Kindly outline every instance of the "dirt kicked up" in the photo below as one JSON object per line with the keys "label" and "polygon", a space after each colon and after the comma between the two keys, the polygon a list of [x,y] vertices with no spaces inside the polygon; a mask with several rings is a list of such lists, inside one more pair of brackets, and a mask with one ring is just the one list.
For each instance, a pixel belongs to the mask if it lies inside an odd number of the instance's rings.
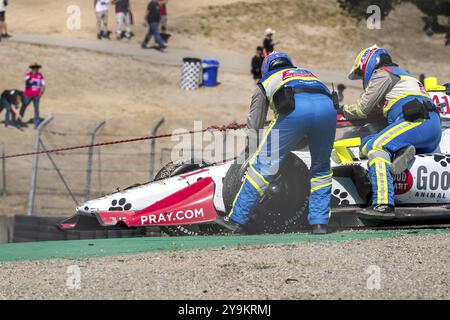
{"label": "dirt kicked up", "polygon": [[345,232],[316,237],[304,234],[256,236],[153,238],[94,240],[0,245],[0,295],[0,299],[307,299],[432,299],[450,299],[450,232],[446,230],[433,230],[405,231]]}

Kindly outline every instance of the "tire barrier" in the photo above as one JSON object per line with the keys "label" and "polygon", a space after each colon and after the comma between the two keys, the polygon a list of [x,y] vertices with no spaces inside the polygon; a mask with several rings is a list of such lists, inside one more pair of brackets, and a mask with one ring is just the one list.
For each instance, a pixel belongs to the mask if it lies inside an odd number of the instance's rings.
{"label": "tire barrier", "polygon": [[149,237],[156,236],[161,236],[161,232],[158,227],[154,227],[130,229],[110,229],[83,231],[77,230],[63,231],[57,227],[57,223],[64,219],[64,217],[33,217],[17,215],[13,219],[13,235],[9,240],[9,242],[24,242],[47,241],[96,239],[119,238]]}

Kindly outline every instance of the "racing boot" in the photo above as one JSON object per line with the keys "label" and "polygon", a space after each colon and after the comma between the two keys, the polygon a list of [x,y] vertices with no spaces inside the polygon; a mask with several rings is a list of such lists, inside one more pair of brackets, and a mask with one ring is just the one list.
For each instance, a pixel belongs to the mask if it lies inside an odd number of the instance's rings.
{"label": "racing boot", "polygon": [[322,224],[315,224],[317,225],[312,225],[312,229],[311,234],[315,235],[319,235],[326,234],[328,233],[327,226],[328,225]]}
{"label": "racing boot", "polygon": [[360,217],[364,219],[381,220],[389,220],[395,218],[395,209],[393,206],[385,204],[378,204],[380,205],[375,205],[370,208],[364,209],[360,211]]}
{"label": "racing boot", "polygon": [[221,216],[217,218],[216,218],[215,222],[219,225],[223,227],[229,231],[230,233],[235,234],[243,233],[243,229],[241,225],[231,220],[227,217],[223,217]]}
{"label": "racing boot", "polygon": [[400,174],[405,171],[408,167],[409,163],[413,160],[416,153],[416,150],[414,146],[407,146],[397,151],[394,156],[390,170],[393,175],[397,175]]}

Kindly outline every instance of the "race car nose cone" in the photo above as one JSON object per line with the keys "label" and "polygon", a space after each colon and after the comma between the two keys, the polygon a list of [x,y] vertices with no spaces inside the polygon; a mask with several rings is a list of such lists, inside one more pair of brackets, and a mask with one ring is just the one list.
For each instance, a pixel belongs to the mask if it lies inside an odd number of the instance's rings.
{"label": "race car nose cone", "polygon": [[88,213],[89,211],[89,206],[88,206],[84,204],[79,206],[76,209],[77,212],[80,213]]}

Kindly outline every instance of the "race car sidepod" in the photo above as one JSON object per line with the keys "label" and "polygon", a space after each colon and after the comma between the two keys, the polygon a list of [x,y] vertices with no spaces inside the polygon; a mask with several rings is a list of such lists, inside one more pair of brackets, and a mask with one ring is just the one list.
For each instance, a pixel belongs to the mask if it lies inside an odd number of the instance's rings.
{"label": "race car sidepod", "polygon": [[214,205],[214,192],[215,186],[212,177],[205,177],[189,186],[174,193],[137,212],[129,211],[109,212],[99,212],[95,214],[98,220],[101,225],[107,227],[116,225],[120,222],[129,227],[162,226],[168,226],[192,224],[213,222],[218,216],[217,212]]}

